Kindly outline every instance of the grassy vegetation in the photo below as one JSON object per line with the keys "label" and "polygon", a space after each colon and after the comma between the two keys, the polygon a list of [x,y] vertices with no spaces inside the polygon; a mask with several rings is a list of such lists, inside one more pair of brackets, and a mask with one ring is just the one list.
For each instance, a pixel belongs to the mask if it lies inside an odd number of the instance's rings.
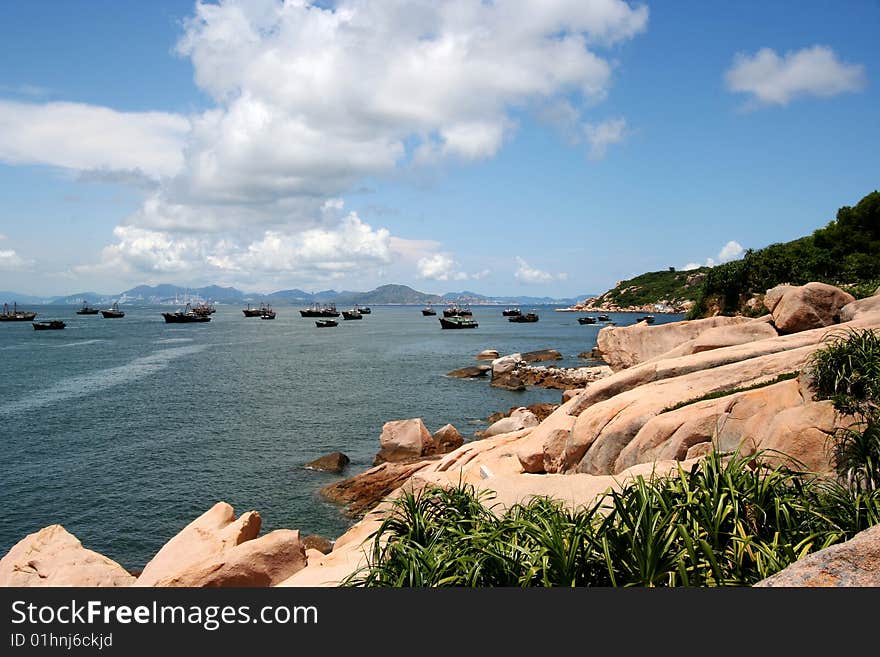
{"label": "grassy vegetation", "polygon": [[675,306],[686,301],[694,301],[700,290],[700,282],[705,274],[710,268],[705,267],[694,270],[684,271],[669,270],[644,273],[632,279],[622,281],[600,297],[597,303],[604,304],[612,304],[622,307],[648,305],[663,302]]}
{"label": "grassy vegetation", "polygon": [[491,499],[465,484],[453,489],[431,488],[402,496],[377,532],[368,567],[348,578],[343,585],[371,587],[512,586],[747,586],[773,574],[806,555],[847,538],[880,521],[880,492],[857,492],[787,470],[760,466],[761,455],[746,456],[713,454],[677,476],[636,479],[619,491],[610,491],[592,506],[573,511],[548,498],[539,498],[495,516],[486,506]]}
{"label": "grassy vegetation", "polygon": [[815,398],[831,400],[837,412],[855,418],[851,426],[841,426],[833,436],[833,460],[839,477],[852,489],[874,491],[880,489],[880,333],[872,329],[842,331],[833,336],[824,348],[815,352],[810,362]]}
{"label": "grassy vegetation", "polygon": [[793,379],[800,375],[798,371],[781,374],[771,380],[754,384],[749,386],[738,387],[727,390],[718,391],[706,394],[696,398],[686,400],[661,410],[660,414],[676,410],[683,407],[702,401],[721,398],[742,392],[763,388],[784,381]]}

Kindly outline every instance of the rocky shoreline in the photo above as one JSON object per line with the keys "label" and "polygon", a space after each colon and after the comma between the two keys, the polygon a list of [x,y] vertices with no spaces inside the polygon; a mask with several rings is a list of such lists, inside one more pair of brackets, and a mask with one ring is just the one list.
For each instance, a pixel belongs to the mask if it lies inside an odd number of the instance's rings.
{"label": "rocky shoreline", "polygon": [[[767,314],[760,318],[730,317],[600,329],[596,353],[606,364],[597,367],[565,368],[532,363],[559,360],[553,350],[503,355],[487,350],[474,358],[482,364],[450,372],[449,376],[487,377],[493,386],[512,389],[531,384],[562,390],[560,404],[517,407],[489,416],[489,427],[468,441],[450,424],[431,434],[418,417],[386,422],[373,468],[325,487],[321,492],[359,520],[337,540],[301,536],[298,530],[278,529],[260,536],[261,520],[257,510],[236,516],[231,506],[220,501],[173,536],[138,574],[129,573],[114,560],[87,549],[61,525],[52,525],[23,538],[0,561],[0,586],[335,586],[365,563],[371,537],[396,495],[430,485],[451,486],[463,482],[493,493],[498,508],[505,508],[539,494],[554,497],[574,509],[638,475],[670,473],[714,451],[772,451],[780,464],[793,460],[817,475],[832,476],[826,437],[853,419],[839,416],[829,401],[815,401],[810,390],[809,360],[828,338],[844,330],[880,330],[880,290],[861,301],[832,286],[812,282],[804,286],[778,286],[764,296]],[[845,586],[846,575],[810,579],[810,562],[826,569],[839,550],[796,565],[798,581]],[[859,540],[877,551],[880,534],[869,529]],[[325,463],[344,468],[344,455],[336,454]],[[880,585],[880,569],[874,567],[875,585]]]}

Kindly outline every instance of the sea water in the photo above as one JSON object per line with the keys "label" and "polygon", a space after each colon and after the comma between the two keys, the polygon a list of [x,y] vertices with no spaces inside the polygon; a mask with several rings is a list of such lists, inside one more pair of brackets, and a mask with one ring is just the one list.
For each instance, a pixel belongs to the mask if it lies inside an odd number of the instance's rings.
{"label": "sea water", "polygon": [[[279,306],[276,319],[245,318],[239,307],[220,305],[209,323],[166,324],[160,314],[177,308],[125,305],[125,318],[106,319],[99,315],[75,315],[76,306],[34,306],[39,319],[63,319],[67,325],[62,331],[34,331],[30,322],[0,322],[0,500],[4,521],[0,525],[0,557],[22,537],[52,523],[61,524],[85,545],[132,569],[140,569],[172,535],[219,500],[229,502],[237,513],[259,510],[265,531],[285,527],[336,538],[354,522],[317,493],[321,486],[370,468],[385,421],[421,417],[431,432],[451,422],[469,442],[491,413],[540,402],[559,403],[562,391],[533,387],[519,393],[490,387],[488,378],[460,379],[444,376],[451,370],[476,364],[475,355],[486,348],[504,354],[556,348],[565,359],[547,364],[569,367],[590,364],[577,356],[592,349],[603,324],[579,325],[579,313],[557,312],[550,306],[522,309],[540,314],[538,323],[510,323],[497,305],[473,307],[477,329],[443,330],[436,316],[422,316],[420,306],[376,306],[361,320],[340,320],[337,327],[317,328],[314,319],[301,317],[296,307]],[[304,464],[335,450],[345,453],[352,461],[341,475],[305,470]],[[610,314],[616,325],[634,324],[639,314]],[[682,319],[681,315],[657,315],[656,324]]]}

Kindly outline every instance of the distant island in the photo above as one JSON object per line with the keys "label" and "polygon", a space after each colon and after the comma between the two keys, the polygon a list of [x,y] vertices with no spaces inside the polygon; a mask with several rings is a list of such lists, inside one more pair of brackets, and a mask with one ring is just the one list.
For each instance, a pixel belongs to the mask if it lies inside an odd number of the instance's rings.
{"label": "distant island", "polygon": [[310,293],[300,289],[281,290],[266,294],[242,291],[233,287],[223,287],[215,285],[200,287],[188,287],[170,284],[162,284],[157,286],[142,285],[114,294],[83,292],[60,296],[42,297],[9,291],[0,291],[0,299],[11,304],[78,304],[137,303],[167,305],[206,301],[221,304],[258,304],[263,302],[275,305],[290,305],[320,303],[334,303],[338,305],[414,305],[460,303],[475,305],[570,305],[592,295],[587,294],[576,297],[559,298],[523,296],[489,296],[469,291],[451,292],[440,295],[421,292],[405,285],[385,284],[367,292],[326,290]]}

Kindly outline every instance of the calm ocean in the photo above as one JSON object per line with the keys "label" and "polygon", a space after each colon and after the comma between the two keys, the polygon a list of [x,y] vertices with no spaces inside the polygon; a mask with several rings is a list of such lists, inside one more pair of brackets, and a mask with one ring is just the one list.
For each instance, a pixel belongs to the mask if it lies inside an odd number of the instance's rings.
{"label": "calm ocean", "polygon": [[[490,388],[488,379],[462,380],[443,376],[450,370],[475,364],[474,356],[483,349],[497,349],[501,354],[552,348],[566,356],[557,366],[583,365],[576,355],[593,347],[600,325],[578,325],[578,314],[553,312],[553,307],[538,307],[539,323],[509,323],[498,307],[474,307],[477,330],[442,330],[436,317],[422,317],[419,307],[377,306],[361,321],[342,321],[334,328],[316,328],[314,319],[301,318],[297,307],[279,306],[273,322],[244,317],[239,307],[219,306],[209,324],[166,324],[160,314],[176,307],[126,306],[124,319],[76,315],[74,306],[32,306],[40,319],[63,319],[68,326],[62,331],[34,331],[29,322],[0,322],[0,502],[5,520],[0,526],[0,556],[25,535],[55,522],[63,525],[85,544],[132,569],[140,568],[174,534],[217,501],[226,500],[240,513],[254,508],[262,514],[264,531],[289,528],[336,538],[353,522],[316,493],[321,485],[368,469],[378,449],[382,424],[388,420],[421,417],[431,432],[450,422],[469,440],[490,413],[537,402],[559,402],[561,391],[534,388],[518,393]],[[343,476],[305,470],[303,464],[337,449],[352,458]],[[637,314],[613,314],[616,325],[632,324]],[[682,317],[657,315],[657,324]]]}

